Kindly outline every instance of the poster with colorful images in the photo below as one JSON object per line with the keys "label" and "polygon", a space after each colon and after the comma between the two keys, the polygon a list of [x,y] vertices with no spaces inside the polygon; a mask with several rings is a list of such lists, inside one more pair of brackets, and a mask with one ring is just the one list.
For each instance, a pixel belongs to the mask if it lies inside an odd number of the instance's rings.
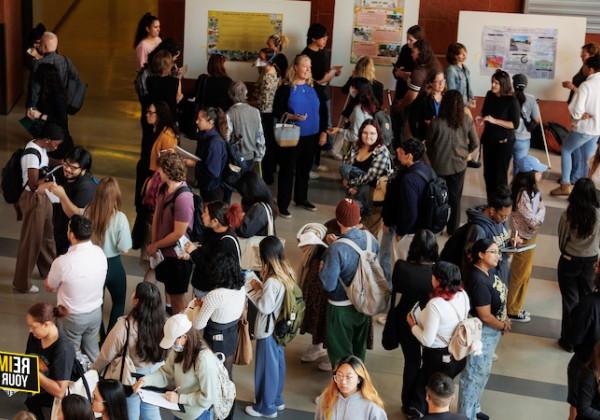
{"label": "poster with colorful images", "polygon": [[396,61],[402,45],[402,34],[404,11],[404,0],[355,0],[351,55],[351,62],[356,63],[361,56],[370,56],[376,65],[393,65]]}
{"label": "poster with colorful images", "polygon": [[533,79],[553,79],[555,72],[558,30],[520,27],[498,26],[487,26],[483,27],[482,44],[481,74],[491,75],[497,69],[502,69],[511,74],[522,73]]}
{"label": "poster with colorful images", "polygon": [[265,47],[266,41],[270,35],[282,32],[283,14],[240,12],[208,10],[208,41],[207,50],[209,55],[219,53],[225,55],[229,61],[251,61],[257,58],[259,50]]}

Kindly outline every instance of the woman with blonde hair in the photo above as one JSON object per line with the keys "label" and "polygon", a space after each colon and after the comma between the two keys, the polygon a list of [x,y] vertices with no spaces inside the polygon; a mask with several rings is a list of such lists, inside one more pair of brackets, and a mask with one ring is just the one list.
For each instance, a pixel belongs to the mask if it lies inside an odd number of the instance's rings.
{"label": "woman with blonde hair", "polygon": [[285,258],[283,244],[276,236],[268,236],[259,243],[259,253],[263,266],[261,274],[262,283],[255,279],[251,279],[248,297],[254,304],[258,311],[255,323],[256,352],[255,379],[255,404],[247,406],[245,410],[246,414],[255,417],[276,417],[278,411],[282,411],[285,407],[282,395],[286,372],[286,365],[284,347],[278,343],[273,336],[275,325],[284,304],[285,295],[293,289],[296,283],[293,270]]}
{"label": "woman with blonde hair", "polygon": [[376,79],[375,65],[371,57],[363,56],[356,63],[354,70],[346,83],[342,88],[342,92],[346,94],[346,95],[350,93],[350,86],[353,79],[359,77],[367,79],[371,86],[375,98],[378,102],[378,106],[382,108],[384,101],[384,85]]}
{"label": "woman with blonde hair", "polygon": [[117,179],[113,177],[104,177],[97,186],[95,197],[83,213],[92,221],[92,242],[102,248],[106,256],[108,264],[105,286],[111,295],[112,305],[108,326],[105,330],[101,327],[101,337],[103,340],[116,322],[118,318],[124,314],[126,295],[126,275],[120,255],[127,252],[132,247],[132,241],[129,224],[127,217],[121,210],[122,204],[121,192]]}
{"label": "woman with blonde hair", "polygon": [[377,420],[386,420],[387,416],[384,410],[383,402],[374,386],[363,362],[357,356],[348,356],[340,361],[334,371],[332,380],[319,397],[317,401],[318,405],[314,420],[348,420],[352,419]]}

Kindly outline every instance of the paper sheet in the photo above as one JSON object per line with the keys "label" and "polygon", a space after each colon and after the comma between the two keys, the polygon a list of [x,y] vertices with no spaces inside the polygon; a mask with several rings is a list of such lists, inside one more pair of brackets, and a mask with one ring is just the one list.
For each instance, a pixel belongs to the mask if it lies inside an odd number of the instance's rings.
{"label": "paper sheet", "polygon": [[197,161],[200,161],[200,158],[184,149],[179,146],[176,146],[176,150],[178,154],[182,155],[182,157],[190,159]]}
{"label": "paper sheet", "polygon": [[44,192],[52,204],[53,203],[60,203],[60,200],[58,196],[46,189]]}
{"label": "paper sheet", "polygon": [[139,389],[138,393],[142,401],[149,404],[160,407],[176,411],[181,411],[180,406],[176,403],[171,402],[166,399],[164,393],[155,392],[143,389]]}

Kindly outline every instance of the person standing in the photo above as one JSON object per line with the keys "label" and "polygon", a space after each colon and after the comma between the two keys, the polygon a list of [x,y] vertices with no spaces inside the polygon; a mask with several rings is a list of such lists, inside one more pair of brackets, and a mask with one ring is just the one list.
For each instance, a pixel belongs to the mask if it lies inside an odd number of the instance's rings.
{"label": "person standing", "polygon": [[412,137],[424,141],[428,128],[434,120],[438,118],[440,112],[442,99],[446,91],[446,81],[444,73],[441,69],[432,72],[428,75],[422,90],[409,108],[409,113],[408,124]]}
{"label": "person standing", "polygon": [[44,127],[40,138],[31,140],[25,147],[26,152],[21,159],[21,170],[23,182],[23,190],[18,202],[17,207],[23,218],[21,227],[13,280],[13,287],[15,291],[22,293],[39,293],[39,288],[31,283],[31,276],[34,266],[38,267],[41,277],[45,278],[56,255],[56,249],[54,237],[53,216],[52,204],[45,193],[45,186],[39,188],[44,182],[44,176],[42,172],[48,167],[51,161],[47,152],[56,150],[64,139],[65,133],[61,127],[49,121]]}
{"label": "person standing", "polygon": [[[537,159],[531,156],[527,156],[515,162],[517,167],[516,174],[512,182],[512,190],[513,210],[511,219],[511,228],[513,232],[518,232],[519,237],[523,239],[521,246],[535,245],[537,233],[545,219],[546,208],[537,184],[542,179],[542,173],[549,169]],[[510,319],[515,322],[530,322],[530,313],[523,308],[533,265],[534,249],[524,251],[515,253],[512,259],[507,302],[507,312]]]}
{"label": "person standing", "polygon": [[366,354],[367,341],[370,325],[370,317],[358,311],[352,304],[347,295],[344,285],[348,287],[352,282],[359,264],[359,255],[352,247],[339,239],[350,240],[363,250],[370,246],[371,251],[378,255],[379,245],[370,232],[360,229],[360,208],[357,202],[351,199],[342,199],[336,206],[335,217],[341,233],[341,237],[327,236],[334,240],[324,254],[320,276],[323,288],[328,293],[327,318],[327,351],[332,366],[336,365],[343,357],[354,355],[364,361]]}
{"label": "person standing", "polygon": [[300,137],[298,145],[294,147],[278,147],[279,162],[278,187],[277,200],[280,216],[284,218],[292,218],[288,208],[292,197],[293,190],[295,204],[311,211],[316,211],[317,207],[308,200],[308,182],[317,144],[326,144],[327,116],[321,103],[321,99],[313,86],[313,80],[311,72],[311,59],[305,55],[300,55],[295,58],[293,65],[288,72],[287,77],[283,85],[278,88],[275,95],[273,107],[273,115],[279,121],[285,116],[300,127]]}
{"label": "person standing", "polygon": [[142,17],[138,23],[134,40],[134,47],[136,51],[136,56],[138,69],[142,69],[148,60],[148,56],[162,41],[160,37],[160,22],[158,18],[147,11]]}
{"label": "person standing", "polygon": [[533,95],[524,92],[528,82],[527,76],[523,74],[517,74],[513,76],[513,85],[516,97],[520,106],[520,118],[519,123],[515,131],[515,142],[513,148],[513,177],[517,172],[518,161],[528,155],[530,147],[531,137],[531,133],[525,123],[530,122],[538,124],[541,123],[539,106],[536,99]]}
{"label": "person standing", "polygon": [[448,47],[446,57],[448,64],[449,64],[445,71],[447,86],[448,90],[457,90],[462,96],[463,102],[467,108],[474,108],[475,104],[475,97],[472,88],[472,82],[469,69],[467,68],[465,64],[467,56],[467,50],[464,44],[457,42],[450,44]]}
{"label": "person standing", "polygon": [[587,178],[582,178],[576,182],[568,199],[569,204],[566,210],[562,214],[558,225],[559,247],[561,254],[557,267],[558,282],[562,300],[562,312],[561,337],[558,342],[560,347],[567,351],[572,351],[572,344],[568,340],[570,329],[574,327],[571,321],[572,312],[582,298],[593,291],[593,280],[599,253],[600,239],[600,207],[593,182]]}
{"label": "person standing", "polygon": [[99,353],[98,338],[102,316],[103,290],[107,272],[107,259],[102,249],[91,242],[92,233],[92,222],[83,216],[73,215],[69,222],[67,235],[71,246],[66,254],[60,256],[53,262],[45,282],[46,289],[50,292],[57,293],[57,303],[67,309],[68,315],[61,319],[61,326],[65,336],[93,362]]}
{"label": "person standing", "polygon": [[225,66],[227,60],[225,56],[221,54],[211,54],[208,60],[206,74],[202,74],[198,77],[194,91],[195,93],[195,100],[198,108],[219,108],[225,113],[233,103],[228,94],[229,89],[233,82],[227,73]]}
{"label": "person standing", "polygon": [[441,102],[438,118],[433,119],[427,131],[425,142],[427,153],[431,166],[437,175],[444,179],[448,188],[448,201],[451,211],[446,230],[449,235],[453,235],[460,223],[461,209],[460,204],[469,154],[479,146],[479,140],[472,119],[465,111],[465,105],[458,90],[449,90],[444,95]]}
{"label": "person standing", "polygon": [[491,76],[491,89],[486,93],[480,116],[475,118],[479,125],[485,125],[480,141],[483,146],[484,175],[487,197],[491,195],[499,185],[508,185],[508,169],[512,155],[514,140],[514,131],[518,126],[521,118],[519,103],[513,93],[510,77],[504,70],[498,70]]}
{"label": "person standing", "polygon": [[[575,95],[569,105],[569,111],[571,116],[573,129],[561,145],[561,186],[551,191],[551,195],[562,196],[569,195],[573,186],[570,181],[588,173],[587,163],[596,150],[596,144],[600,134],[600,119],[596,116],[600,115],[600,96],[599,92],[600,86],[600,56],[592,56],[585,61],[584,70],[587,74],[586,80],[578,87]],[[579,169],[579,173],[573,177],[573,152],[579,149],[584,167]]]}

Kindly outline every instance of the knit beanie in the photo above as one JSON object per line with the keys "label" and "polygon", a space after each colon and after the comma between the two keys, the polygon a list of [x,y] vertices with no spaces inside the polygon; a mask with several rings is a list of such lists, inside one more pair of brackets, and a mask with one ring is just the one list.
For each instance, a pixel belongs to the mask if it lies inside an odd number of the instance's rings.
{"label": "knit beanie", "polygon": [[361,219],[360,216],[360,207],[356,201],[348,198],[344,198],[337,204],[335,213],[337,222],[345,227],[351,227],[355,226],[359,224]]}

